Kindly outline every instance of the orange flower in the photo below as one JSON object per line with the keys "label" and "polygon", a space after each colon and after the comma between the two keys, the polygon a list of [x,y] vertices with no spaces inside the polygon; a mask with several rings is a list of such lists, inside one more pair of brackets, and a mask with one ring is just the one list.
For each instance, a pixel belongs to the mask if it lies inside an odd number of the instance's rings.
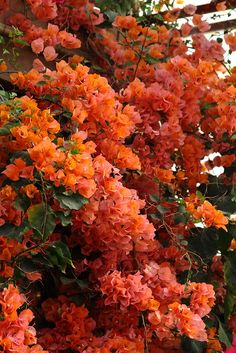
{"label": "orange flower", "polygon": [[136,26],[137,24],[136,18],[135,18],[131,16],[117,16],[114,22],[113,21],[113,26],[118,27],[125,29],[130,29]]}
{"label": "orange flower", "polygon": [[81,44],[80,40],[74,35],[65,31],[60,31],[59,33],[59,37],[61,42],[61,46],[66,48],[71,49],[80,48]]}
{"label": "orange flower", "polygon": [[222,212],[218,210],[216,210],[214,206],[209,202],[208,201],[204,201],[202,205],[198,207],[195,214],[198,218],[202,219],[207,227],[211,227],[222,228],[226,231],[227,231],[226,225],[228,224],[228,218],[224,216]]}
{"label": "orange flower", "polygon": [[230,34],[226,34],[224,37],[226,42],[229,46],[232,51],[236,51],[236,33],[228,33]]}
{"label": "orange flower", "polygon": [[6,167],[6,168],[2,173],[4,174],[10,179],[14,181],[20,180],[19,179],[19,168],[13,164],[11,164]]}
{"label": "orange flower", "polygon": [[172,171],[171,170],[167,170],[160,168],[154,168],[154,173],[155,177],[157,177],[159,181],[165,183],[170,184],[175,178]]}
{"label": "orange flower", "polygon": [[44,40],[42,38],[38,38],[31,42],[31,47],[33,52],[37,54],[41,53],[43,51],[44,47]]}
{"label": "orange flower", "polygon": [[22,186],[20,190],[23,194],[24,193],[31,199],[32,199],[36,196],[35,195],[39,193],[39,191],[36,187],[36,186],[32,184],[29,184],[27,185],[23,187]]}
{"label": "orange flower", "polygon": [[216,4],[216,10],[219,11],[225,11],[227,9],[226,2],[227,1],[223,1]]}
{"label": "orange flower", "polygon": [[46,61],[51,61],[55,60],[58,55],[55,50],[53,46],[49,46],[45,47],[45,48],[43,52],[44,57]]}
{"label": "orange flower", "polygon": [[0,61],[0,71],[6,71],[7,70],[7,66],[5,62],[6,61],[2,61],[1,63]]}
{"label": "orange flower", "polygon": [[11,284],[8,286],[9,287],[4,289],[0,295],[0,302],[4,316],[5,318],[9,318],[11,320],[15,320],[17,316],[17,309],[21,307],[23,305],[24,301],[24,297],[23,295],[19,293],[18,289],[16,288]]}

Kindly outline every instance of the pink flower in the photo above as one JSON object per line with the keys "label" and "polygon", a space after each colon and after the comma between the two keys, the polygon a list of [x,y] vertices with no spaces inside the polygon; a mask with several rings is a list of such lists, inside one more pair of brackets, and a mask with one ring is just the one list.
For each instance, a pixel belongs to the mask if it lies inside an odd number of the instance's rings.
{"label": "pink flower", "polygon": [[185,6],[183,10],[184,10],[184,12],[188,15],[192,15],[196,12],[197,8],[196,6],[190,4],[186,6]]}
{"label": "pink flower", "polygon": [[82,45],[81,44],[80,40],[70,33],[69,33],[65,31],[61,31],[60,33],[59,31],[59,37],[61,41],[61,46],[66,47],[64,48],[73,49],[78,48]]}
{"label": "pink flower", "polygon": [[199,31],[202,32],[206,32],[210,30],[211,26],[210,24],[205,21],[202,21],[198,26]]}
{"label": "pink flower", "polygon": [[45,70],[45,66],[44,65],[39,59],[35,59],[33,62],[33,68],[39,72],[41,72]]}
{"label": "pink flower", "polygon": [[41,53],[43,51],[44,47],[44,40],[41,38],[40,38],[33,40],[31,43],[31,47],[33,52],[37,54]]}
{"label": "pink flower", "polygon": [[221,2],[216,4],[216,10],[219,11],[225,11],[227,9],[226,2],[227,1],[223,1]]}
{"label": "pink flower", "polygon": [[197,14],[194,14],[193,17],[193,24],[198,27],[198,28],[200,32],[204,32],[208,31],[211,27],[210,24],[205,21],[202,21],[202,16]]}
{"label": "pink flower", "polygon": [[58,55],[55,50],[54,47],[50,46],[46,46],[48,47],[45,47],[43,54],[46,61],[53,61]]}
{"label": "pink flower", "polygon": [[184,35],[184,37],[189,35],[193,27],[188,23],[184,23],[181,27],[181,32],[183,37]]}

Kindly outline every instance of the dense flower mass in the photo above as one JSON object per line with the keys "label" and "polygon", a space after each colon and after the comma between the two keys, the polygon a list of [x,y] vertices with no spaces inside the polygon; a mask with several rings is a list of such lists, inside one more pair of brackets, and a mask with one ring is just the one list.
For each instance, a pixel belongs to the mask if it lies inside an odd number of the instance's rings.
{"label": "dense flower mass", "polygon": [[17,310],[24,304],[25,300],[24,296],[20,294],[18,289],[11,284],[0,293],[1,314],[0,337],[0,343],[2,348],[4,352],[8,353],[13,352],[19,353],[23,352],[30,353],[48,353],[41,346],[37,344],[36,331],[34,327],[29,325],[32,320],[33,320],[34,316],[30,309],[24,309],[18,314]]}
{"label": "dense flower mass", "polygon": [[[13,54],[23,55],[21,49],[27,46],[33,57],[31,70],[18,69],[11,73],[10,80],[17,93],[0,90],[0,352],[6,353],[211,353],[234,352],[236,330],[235,243],[235,204],[236,70],[224,62],[225,51],[220,40],[208,39],[203,33],[211,28],[194,4],[176,10],[168,0],[159,1],[155,6],[156,15],[150,14],[150,2],[143,2],[142,17],[129,15],[139,13],[136,2],[129,2],[76,0],[26,0],[23,7],[12,13],[12,0],[0,2],[0,10],[11,29],[9,36]],[[225,40],[231,51],[235,51],[235,33],[226,33]],[[6,71],[7,48],[0,63],[0,71]],[[179,26],[176,20],[184,14],[192,19]],[[222,11],[229,4],[216,1],[216,11]]]}

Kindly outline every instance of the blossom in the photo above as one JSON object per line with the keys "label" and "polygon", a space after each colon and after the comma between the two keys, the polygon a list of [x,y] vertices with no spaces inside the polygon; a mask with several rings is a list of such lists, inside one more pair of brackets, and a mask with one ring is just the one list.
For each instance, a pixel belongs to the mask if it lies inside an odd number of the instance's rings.
{"label": "blossom", "polygon": [[61,46],[62,46],[69,49],[75,48],[79,48],[81,45],[81,44],[80,40],[73,35],[65,31],[60,31],[59,34],[60,42]]}
{"label": "blossom", "polygon": [[228,224],[228,218],[224,216],[222,212],[218,210],[215,209],[215,208],[209,201],[205,200],[202,205],[198,207],[195,214],[198,218],[202,218],[204,222],[204,223],[207,227],[211,227],[222,228],[226,231],[227,231],[226,225]]}
{"label": "blossom", "polygon": [[188,15],[194,15],[197,9],[197,7],[191,4],[190,4],[188,5],[187,5],[183,8],[184,12]]}
{"label": "blossom", "polygon": [[121,310],[125,308],[130,305],[134,305],[139,308],[143,308],[144,309],[152,298],[152,294],[151,289],[147,287],[147,285],[141,283],[142,277],[138,272],[134,275],[128,275],[127,278],[121,276],[121,274],[117,271],[115,271],[109,275],[105,275],[100,279],[101,283],[101,289],[102,293],[107,295],[105,302],[106,305],[110,305],[114,303],[121,303]]}
{"label": "blossom", "polygon": [[227,1],[223,1],[216,4],[216,10],[219,11],[225,11],[227,9],[226,2]]}
{"label": "blossom", "polygon": [[52,61],[56,58],[58,54],[56,54],[56,52],[54,48],[55,47],[49,46],[48,46],[44,48],[43,54],[46,61]]}
{"label": "blossom", "polygon": [[31,43],[31,47],[34,53],[38,54],[41,53],[44,49],[44,40],[41,38],[40,38],[33,40]]}
{"label": "blossom", "polygon": [[21,307],[23,304],[25,300],[23,295],[19,293],[17,288],[15,288],[11,283],[8,287],[3,290],[0,294],[0,302],[5,319],[6,318],[13,320],[17,317],[17,309]]}
{"label": "blossom", "polygon": [[134,27],[137,23],[135,18],[131,16],[118,16],[115,18],[115,22],[114,20],[113,25],[124,29],[130,29]]}
{"label": "blossom", "polygon": [[43,63],[38,59],[34,59],[33,64],[33,68],[39,72],[41,72],[45,70],[45,67]]}

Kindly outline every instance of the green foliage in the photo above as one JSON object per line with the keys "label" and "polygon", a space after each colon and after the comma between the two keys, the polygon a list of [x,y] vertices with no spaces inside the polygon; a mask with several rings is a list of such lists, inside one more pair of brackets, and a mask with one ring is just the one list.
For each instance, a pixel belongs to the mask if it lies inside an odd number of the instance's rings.
{"label": "green foliage", "polygon": [[19,226],[15,226],[15,225],[10,223],[6,223],[0,227],[0,236],[4,236],[11,239],[15,239],[20,242],[22,242],[23,236],[26,231],[30,229],[28,222],[25,219],[22,224]]}
{"label": "green foliage", "polygon": [[78,210],[88,203],[88,199],[84,197],[78,193],[73,193],[64,191],[64,192],[61,193],[57,192],[55,193],[55,197],[59,202],[61,207],[66,209],[73,210]]}
{"label": "green foliage", "polygon": [[225,279],[228,289],[234,295],[236,295],[236,251],[230,251],[225,254],[224,272]]}
{"label": "green foliage", "polygon": [[217,230],[213,228],[205,228],[207,229],[199,228],[196,228],[192,229],[192,235],[189,237],[188,242],[188,247],[190,251],[199,256],[199,258],[204,259],[204,261],[211,261],[211,258],[217,253],[218,249],[218,238],[219,238]]}
{"label": "green foliage", "polygon": [[226,347],[230,347],[231,345],[232,338],[231,334],[225,324],[221,323],[218,319],[219,325],[218,333],[219,339],[220,341],[226,345]]}
{"label": "green foliage", "polygon": [[40,203],[31,207],[28,213],[28,219],[31,227],[37,231],[35,232],[38,232],[42,238],[42,240],[46,240],[49,235],[54,231],[56,225],[55,222],[55,217],[51,209],[44,203]]}
{"label": "green foliage", "polygon": [[64,242],[60,241],[53,242],[47,249],[46,253],[46,257],[48,261],[52,266],[56,266],[62,273],[65,273],[68,264],[69,265],[73,267],[74,267],[73,264],[70,251],[68,247]]}
{"label": "green foliage", "polygon": [[202,342],[191,339],[185,336],[184,335],[181,339],[181,344],[182,352],[185,353],[199,353],[203,352],[206,347],[206,342]]}

